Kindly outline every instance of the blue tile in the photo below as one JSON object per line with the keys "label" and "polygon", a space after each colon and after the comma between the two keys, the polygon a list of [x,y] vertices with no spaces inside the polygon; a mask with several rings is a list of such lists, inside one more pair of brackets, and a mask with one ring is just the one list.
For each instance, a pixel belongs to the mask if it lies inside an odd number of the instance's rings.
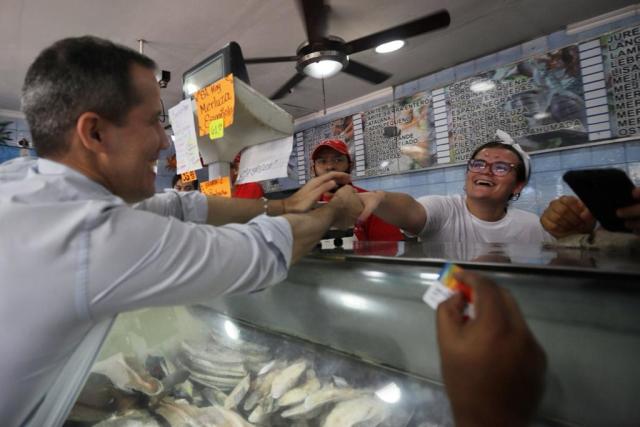
{"label": "blue tile", "polygon": [[522,46],[518,45],[510,48],[505,49],[497,53],[498,59],[498,66],[504,66],[513,63],[518,62],[522,57]]}
{"label": "blue tile", "polygon": [[394,95],[396,98],[400,98],[408,96],[419,92],[419,87],[418,80],[414,80],[394,87]]}
{"label": "blue tile", "polygon": [[445,169],[445,182],[447,182],[460,181],[465,179],[466,171],[467,170],[463,167],[450,167]]}
{"label": "blue tile", "polygon": [[524,57],[541,53],[545,53],[548,49],[547,38],[544,36],[533,40],[526,42],[522,44],[522,53]]}
{"label": "blue tile", "polygon": [[532,155],[532,174],[535,174],[539,172],[558,170],[562,168],[561,159],[560,153],[548,153],[536,155]]}
{"label": "blue tile", "polygon": [[640,162],[633,162],[627,164],[628,174],[630,178],[634,183],[636,186],[640,186]]}
{"label": "blue tile", "polygon": [[498,64],[498,56],[495,52],[494,54],[487,55],[477,59],[474,61],[475,65],[475,69],[476,73],[483,73],[495,69]]}
{"label": "blue tile", "polygon": [[456,81],[460,81],[465,79],[474,75],[476,70],[474,61],[470,61],[454,66],[454,72]]}
{"label": "blue tile", "polygon": [[620,163],[625,161],[625,148],[623,144],[615,143],[599,146],[593,147],[591,148],[592,156],[592,164],[595,165],[609,164]]}
{"label": "blue tile", "polygon": [[455,81],[454,69],[450,68],[448,68],[437,72],[434,76],[435,80],[439,86],[440,87],[447,85]]}
{"label": "blue tile", "polygon": [[444,185],[446,185],[446,194],[451,195],[460,194],[464,192],[464,181],[455,181],[453,182],[448,182]]}
{"label": "blue tile", "polygon": [[446,184],[442,183],[437,183],[439,184],[432,184],[425,186],[425,195],[446,195],[447,191]]}
{"label": "blue tile", "polygon": [[566,169],[571,169],[582,168],[590,166],[592,162],[590,148],[586,147],[584,148],[574,149],[561,152],[561,159],[562,167]]}
{"label": "blue tile", "polygon": [[552,50],[558,49],[577,42],[580,39],[575,35],[567,35],[566,31],[562,30],[553,33],[547,36],[547,44],[549,49]]}
{"label": "blue tile", "polygon": [[635,141],[631,142],[625,142],[625,153],[627,162],[633,162],[640,161],[640,141]]}
{"label": "blue tile", "polygon": [[425,90],[437,89],[439,87],[445,86],[443,85],[438,85],[438,82],[434,74],[430,74],[432,75],[425,76],[419,79],[418,82],[418,88],[420,91]]}
{"label": "blue tile", "polygon": [[412,183],[412,176],[408,175],[396,175],[393,181],[394,185],[394,187],[400,189],[414,185],[416,185]]}
{"label": "blue tile", "polygon": [[445,182],[445,169],[435,169],[437,170],[432,170],[427,172],[425,178],[426,178],[425,183],[428,184],[433,184],[438,183]]}
{"label": "blue tile", "polygon": [[410,183],[409,185],[415,186],[422,185],[426,184],[427,180],[427,176],[425,172],[419,172],[415,173],[408,174],[409,178],[410,176]]}
{"label": "blue tile", "polygon": [[386,176],[382,178],[381,177],[378,186],[381,190],[387,190],[395,187],[395,185],[393,181],[393,176]]}

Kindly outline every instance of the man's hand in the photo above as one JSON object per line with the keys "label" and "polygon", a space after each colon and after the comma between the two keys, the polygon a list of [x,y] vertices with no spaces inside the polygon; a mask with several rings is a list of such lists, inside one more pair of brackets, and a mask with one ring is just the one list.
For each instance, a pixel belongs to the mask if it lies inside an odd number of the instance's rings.
{"label": "man's hand", "polygon": [[636,187],[632,193],[634,199],[639,202],[635,204],[624,208],[618,209],[617,216],[625,220],[625,226],[633,231],[635,234],[640,235],[640,187]]}
{"label": "man's hand", "polygon": [[316,203],[320,199],[321,195],[341,185],[349,184],[351,179],[349,174],[338,172],[332,172],[312,179],[291,196],[283,201],[284,213],[301,213],[309,211]]}
{"label": "man's hand", "polygon": [[369,217],[378,207],[382,202],[386,194],[382,191],[374,191],[372,192],[368,192],[358,193],[358,197],[359,197],[364,207],[357,221],[366,221]]}
{"label": "man's hand", "polygon": [[475,318],[467,320],[463,314],[464,302],[460,293],[439,305],[437,313],[437,328],[443,378],[452,407],[457,427],[474,426],[525,426],[535,410],[543,392],[543,376],[546,366],[546,356],[527,326],[513,297],[506,291],[498,287],[488,279],[467,271],[455,276],[460,280],[472,286],[474,292]]}
{"label": "man's hand", "polygon": [[347,185],[340,188],[330,200],[329,205],[334,208],[336,212],[332,226],[343,230],[353,226],[357,220],[363,208],[363,205],[354,188]]}
{"label": "man's hand", "polygon": [[544,212],[541,218],[541,223],[545,230],[557,238],[565,237],[573,234],[590,233],[594,228],[596,221],[594,217],[582,202],[577,198],[573,196],[563,196],[552,201]]}

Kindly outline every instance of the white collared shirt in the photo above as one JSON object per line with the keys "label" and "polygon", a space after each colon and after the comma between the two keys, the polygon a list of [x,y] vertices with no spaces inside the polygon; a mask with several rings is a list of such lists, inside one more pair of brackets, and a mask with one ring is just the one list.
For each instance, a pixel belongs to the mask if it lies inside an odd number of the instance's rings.
{"label": "white collared shirt", "polygon": [[41,401],[61,367],[95,324],[120,312],[150,306],[190,304],[235,292],[249,292],[277,283],[285,278],[291,257],[293,239],[290,225],[285,219],[260,216],[245,225],[235,224],[219,227],[201,224],[207,217],[206,197],[197,192],[183,193],[172,191],[157,195],[133,208],[102,186],[69,167],[46,159],[19,158],[0,164],[0,417],[3,425],[15,425],[23,422],[28,413]]}

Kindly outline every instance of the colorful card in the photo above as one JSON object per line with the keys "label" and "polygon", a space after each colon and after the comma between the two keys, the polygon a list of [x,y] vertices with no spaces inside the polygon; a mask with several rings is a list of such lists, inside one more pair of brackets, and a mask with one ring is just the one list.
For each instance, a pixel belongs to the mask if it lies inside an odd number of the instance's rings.
{"label": "colorful card", "polygon": [[423,295],[423,301],[435,310],[439,304],[451,297],[457,292],[461,292],[467,304],[464,314],[472,318],[474,313],[472,302],[472,288],[468,285],[456,279],[453,275],[457,272],[462,271],[461,267],[454,264],[448,263],[443,268],[440,273],[438,280],[433,283]]}

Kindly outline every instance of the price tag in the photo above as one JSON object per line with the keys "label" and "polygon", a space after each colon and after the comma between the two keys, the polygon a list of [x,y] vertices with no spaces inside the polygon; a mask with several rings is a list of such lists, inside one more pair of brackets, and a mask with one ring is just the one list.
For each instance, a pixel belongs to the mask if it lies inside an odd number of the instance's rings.
{"label": "price tag", "polygon": [[230,177],[220,177],[200,184],[200,190],[204,195],[214,196],[231,197],[231,192]]}
{"label": "price tag", "polygon": [[195,171],[187,171],[189,172],[182,173],[181,176],[181,181],[184,183],[195,181],[197,178]]}
{"label": "price tag", "polygon": [[219,118],[211,121],[209,127],[209,137],[211,140],[221,138],[224,136],[224,120],[223,118]]}

